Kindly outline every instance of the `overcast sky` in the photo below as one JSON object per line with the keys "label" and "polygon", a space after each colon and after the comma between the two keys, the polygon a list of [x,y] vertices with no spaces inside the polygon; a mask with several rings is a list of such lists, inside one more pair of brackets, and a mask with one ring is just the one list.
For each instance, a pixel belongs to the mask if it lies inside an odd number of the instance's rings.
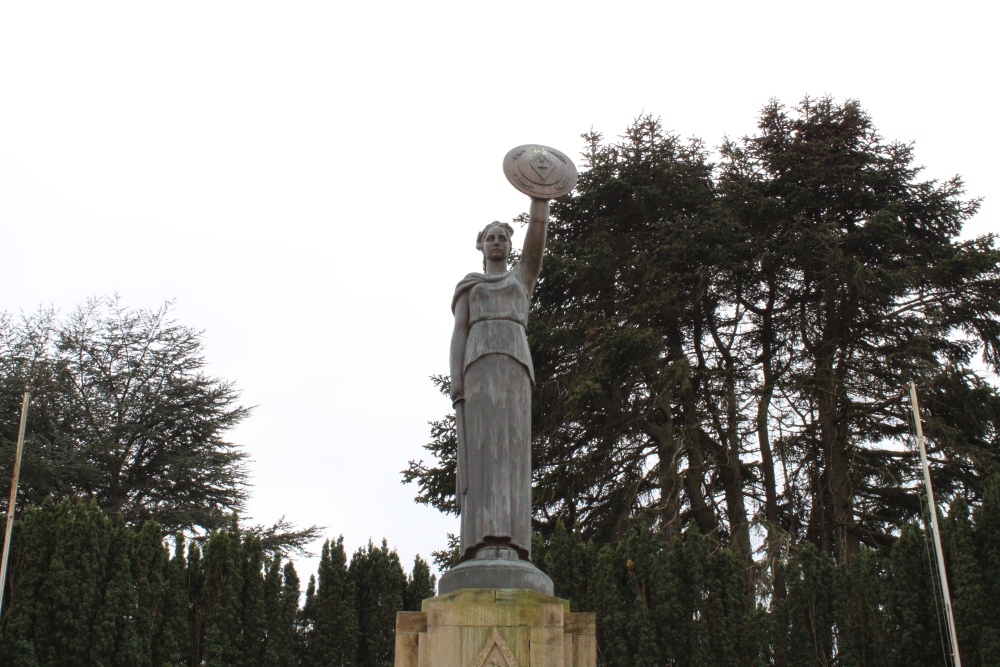
{"label": "overcast sky", "polygon": [[[793,107],[804,95],[859,99],[886,138],[911,141],[928,178],[964,177],[969,195],[985,199],[970,233],[997,230],[998,9],[991,2],[852,2],[412,2],[49,2],[34,0],[0,7],[0,223],[3,229],[2,306],[13,313],[50,303],[65,313],[87,297],[120,293],[124,304],[152,309],[171,299],[177,321],[204,331],[211,374],[236,382],[254,415],[230,435],[251,454],[254,487],[248,513],[267,524],[284,514],[301,525],[323,524],[331,538],[343,533],[349,551],[386,536],[409,570],[416,552],[428,558],[458,526],[457,520],[411,502],[417,489],[401,485],[399,472],[429,438],[427,422],[451,410],[427,376],[447,372],[451,295],[458,278],[480,267],[474,235],[490,219],[509,220],[528,206],[502,175],[501,159],[512,146],[537,142],[561,149],[580,164],[581,134],[592,128],[614,138],[641,113],[659,116],[667,130],[704,139],[709,147],[754,131],[756,115],[771,96]],[[316,567],[308,560],[299,566],[305,579]]]}

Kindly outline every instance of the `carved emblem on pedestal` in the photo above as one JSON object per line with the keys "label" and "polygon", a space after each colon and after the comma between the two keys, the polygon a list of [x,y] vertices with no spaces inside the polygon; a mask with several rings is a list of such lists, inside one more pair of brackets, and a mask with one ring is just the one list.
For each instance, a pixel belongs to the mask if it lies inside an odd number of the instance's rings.
{"label": "carved emblem on pedestal", "polygon": [[483,648],[476,657],[470,667],[519,667],[513,653],[499,632],[497,628],[494,628],[491,635],[488,639]]}

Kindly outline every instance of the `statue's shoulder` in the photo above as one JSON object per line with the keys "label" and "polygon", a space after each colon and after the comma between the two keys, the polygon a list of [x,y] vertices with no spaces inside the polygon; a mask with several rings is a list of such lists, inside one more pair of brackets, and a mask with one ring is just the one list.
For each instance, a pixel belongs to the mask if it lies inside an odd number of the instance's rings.
{"label": "statue's shoulder", "polygon": [[458,284],[460,286],[464,284],[469,283],[481,282],[486,280],[486,274],[479,272],[472,272],[463,277]]}
{"label": "statue's shoulder", "polygon": [[457,285],[453,296],[451,308],[454,313],[459,298],[475,285],[486,281],[487,277],[484,273],[474,272],[466,275]]}

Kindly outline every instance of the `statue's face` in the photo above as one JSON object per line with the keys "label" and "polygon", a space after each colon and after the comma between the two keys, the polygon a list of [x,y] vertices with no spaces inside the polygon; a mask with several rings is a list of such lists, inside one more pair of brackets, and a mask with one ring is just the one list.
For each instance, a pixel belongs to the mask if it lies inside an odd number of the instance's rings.
{"label": "statue's face", "polygon": [[487,232],[483,240],[483,252],[486,259],[491,260],[504,260],[508,257],[510,250],[510,240],[506,231],[501,227],[492,227]]}

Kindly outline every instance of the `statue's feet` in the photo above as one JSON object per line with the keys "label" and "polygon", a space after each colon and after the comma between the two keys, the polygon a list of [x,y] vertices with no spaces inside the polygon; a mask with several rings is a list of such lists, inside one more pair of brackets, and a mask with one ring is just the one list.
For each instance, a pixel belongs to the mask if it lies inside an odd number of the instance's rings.
{"label": "statue's feet", "polygon": [[499,544],[488,544],[482,546],[476,551],[474,559],[479,560],[520,560],[521,556],[517,550],[511,546]]}

